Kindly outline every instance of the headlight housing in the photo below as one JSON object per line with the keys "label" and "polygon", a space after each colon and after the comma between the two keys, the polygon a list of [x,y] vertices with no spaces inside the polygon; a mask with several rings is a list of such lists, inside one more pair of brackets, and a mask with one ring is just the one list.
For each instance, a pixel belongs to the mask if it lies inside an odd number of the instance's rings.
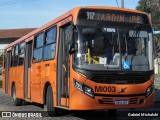
{"label": "headlight housing", "polygon": [[152,83],[152,85],[147,88],[146,91],[146,97],[148,97],[152,92],[154,88],[154,83]]}
{"label": "headlight housing", "polygon": [[92,88],[89,87],[81,83],[76,80],[74,80],[74,85],[76,88],[89,96],[94,98],[94,94]]}

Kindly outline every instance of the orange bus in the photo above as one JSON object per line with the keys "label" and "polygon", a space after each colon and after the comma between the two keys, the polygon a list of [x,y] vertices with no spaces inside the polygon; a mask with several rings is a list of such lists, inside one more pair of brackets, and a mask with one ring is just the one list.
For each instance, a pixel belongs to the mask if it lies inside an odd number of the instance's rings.
{"label": "orange bus", "polygon": [[22,105],[22,101],[34,102],[46,105],[49,115],[55,115],[57,110],[57,109],[78,110],[106,110],[115,111],[119,109],[146,108],[152,107],[154,103],[154,78],[153,55],[153,50],[152,27],[149,16],[145,13],[135,10],[121,8],[96,6],[90,6],[86,7],[77,7],[67,12],[59,17],[39,28],[17,40],[6,47],[5,49],[3,69],[3,92],[13,97],[15,105]]}

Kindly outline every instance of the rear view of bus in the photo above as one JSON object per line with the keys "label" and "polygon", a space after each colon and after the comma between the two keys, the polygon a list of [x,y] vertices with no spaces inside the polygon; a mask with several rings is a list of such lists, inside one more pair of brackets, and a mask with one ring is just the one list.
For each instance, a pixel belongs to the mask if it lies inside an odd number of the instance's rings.
{"label": "rear view of bus", "polygon": [[74,36],[74,42],[73,65],[73,69],[71,72],[71,82],[73,78],[73,85],[70,84],[72,88],[73,94],[71,94],[70,104],[70,108],[73,109],[89,110],[90,109],[110,109],[133,108],[145,108],[152,107],[154,102],[154,86],[153,53],[153,46],[152,31],[150,22],[149,18],[146,14],[141,12],[123,9],[103,8],[96,8],[93,7],[89,8],[83,8],[79,10],[78,16],[76,22]]}

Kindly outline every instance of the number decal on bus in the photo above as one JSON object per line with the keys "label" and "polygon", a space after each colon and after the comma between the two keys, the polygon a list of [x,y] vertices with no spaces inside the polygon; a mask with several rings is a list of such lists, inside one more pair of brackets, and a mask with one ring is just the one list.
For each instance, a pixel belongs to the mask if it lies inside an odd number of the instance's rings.
{"label": "number decal on bus", "polygon": [[95,13],[96,12],[87,12],[87,19],[92,19],[90,20],[94,19]]}
{"label": "number decal on bus", "polygon": [[114,86],[95,86],[95,92],[116,92],[116,87]]}

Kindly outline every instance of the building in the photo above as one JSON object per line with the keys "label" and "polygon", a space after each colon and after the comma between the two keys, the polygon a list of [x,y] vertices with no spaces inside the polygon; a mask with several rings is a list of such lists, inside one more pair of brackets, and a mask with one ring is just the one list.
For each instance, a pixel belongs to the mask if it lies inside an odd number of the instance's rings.
{"label": "building", "polygon": [[[2,55],[4,51],[4,49],[7,45],[23,36],[36,29],[37,28],[21,28],[19,29],[0,29],[0,74],[1,75],[1,70],[2,62]],[[2,76],[0,76],[0,81],[1,79],[1,77]]]}
{"label": "building", "polygon": [[0,29],[0,52],[3,51],[3,50],[7,45],[23,36],[36,29],[37,28],[22,28],[20,29]]}

